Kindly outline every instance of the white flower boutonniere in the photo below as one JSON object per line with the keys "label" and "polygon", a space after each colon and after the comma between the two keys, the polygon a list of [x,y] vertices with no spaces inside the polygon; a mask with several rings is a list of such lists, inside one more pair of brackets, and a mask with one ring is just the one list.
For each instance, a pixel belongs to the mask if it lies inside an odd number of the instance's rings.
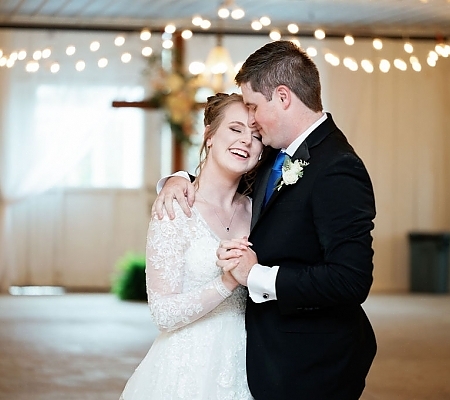
{"label": "white flower boutonniere", "polygon": [[309,163],[305,161],[296,159],[298,160],[293,161],[288,157],[285,158],[282,168],[282,178],[280,182],[275,189],[280,190],[283,185],[291,185],[296,183],[303,175],[303,170],[305,166],[309,165]]}

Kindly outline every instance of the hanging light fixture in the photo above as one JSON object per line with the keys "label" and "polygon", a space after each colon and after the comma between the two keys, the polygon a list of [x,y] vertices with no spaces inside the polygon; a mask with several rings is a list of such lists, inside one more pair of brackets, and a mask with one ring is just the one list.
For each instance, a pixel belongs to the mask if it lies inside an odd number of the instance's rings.
{"label": "hanging light fixture", "polygon": [[233,63],[228,51],[222,44],[222,34],[217,34],[217,41],[216,45],[209,53],[205,63],[205,70],[202,74],[202,79],[205,85],[212,88],[216,92],[225,91],[233,84],[235,75]]}

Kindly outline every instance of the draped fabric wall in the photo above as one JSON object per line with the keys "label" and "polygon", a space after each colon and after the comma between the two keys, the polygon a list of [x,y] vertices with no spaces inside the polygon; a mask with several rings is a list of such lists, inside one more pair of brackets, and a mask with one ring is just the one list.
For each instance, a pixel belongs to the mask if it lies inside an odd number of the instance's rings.
{"label": "draped fabric wall", "polygon": [[[6,230],[5,209],[6,211],[6,197],[3,188],[5,166],[5,153],[1,150],[5,148],[6,126],[8,111],[9,85],[9,81],[4,73],[0,70],[0,86],[2,89],[2,93],[0,96],[0,293],[6,289],[6,267],[7,263],[6,259],[7,255],[5,250]],[[7,33],[0,33],[1,41],[9,41]]]}
{"label": "draped fabric wall", "polygon": [[[420,59],[423,68],[421,72],[415,72],[410,66],[405,72],[392,68],[387,74],[376,70],[372,75],[361,71],[352,72],[347,69],[323,66],[325,107],[332,111],[336,121],[365,162],[372,178],[376,196],[377,214],[374,233],[375,265],[374,290],[393,291],[405,291],[409,289],[410,277],[410,267],[408,233],[412,231],[429,232],[450,231],[450,192],[449,177],[450,163],[447,155],[450,143],[450,58],[441,58],[433,69],[425,63],[428,52],[434,47],[434,42],[414,42],[414,54]],[[391,61],[398,57],[408,61],[409,57],[402,49],[403,41],[385,41],[382,53],[371,48],[369,40],[356,43],[352,52],[357,51],[360,58],[365,57],[375,60],[385,57]],[[332,46],[340,54],[348,53],[348,46],[338,43]]]}
{"label": "draped fabric wall", "polygon": [[[14,231],[20,231],[20,221],[27,215],[31,218],[36,218],[35,214],[42,215],[42,209],[35,206],[40,203],[47,205],[41,225],[35,232],[38,236],[47,231],[57,235],[54,224],[56,212],[63,209],[57,199],[63,199],[57,193],[44,201],[39,196],[59,183],[62,178],[78,164],[106,129],[113,133],[102,117],[111,107],[111,100],[120,95],[119,89],[112,93],[99,85],[114,86],[121,80],[116,74],[106,73],[94,67],[82,74],[76,73],[73,59],[60,60],[62,70],[58,76],[48,73],[26,73],[23,62],[8,70],[1,68],[0,75],[2,80],[1,109],[2,114],[1,177],[1,192],[0,225],[2,234],[0,238],[0,290],[5,290],[10,284],[19,282],[31,274],[23,274],[24,260],[32,259],[32,255],[22,256],[32,249],[26,246],[26,237],[33,232],[27,230],[19,237]],[[89,35],[81,34],[76,38],[67,33],[50,38],[45,32],[0,31],[0,41],[2,49],[20,49],[26,42],[29,51],[51,45],[54,51],[59,50],[63,54],[64,46],[71,44],[88,49]],[[140,73],[144,67],[142,62],[132,70],[133,78],[126,82],[127,74],[123,75],[124,86],[137,83],[142,77]],[[38,98],[45,98],[48,108],[37,102]],[[51,234],[48,238],[50,250],[55,239]],[[47,256],[40,263],[48,264]],[[114,35],[110,34],[111,48]],[[33,226],[27,221],[24,226]]]}
{"label": "draped fabric wall", "polygon": [[[400,41],[386,41],[382,52],[373,51],[370,41],[362,40],[350,48],[336,39],[321,42],[311,39],[303,39],[302,47],[317,46],[319,54],[315,59],[321,73],[325,111],[331,112],[335,120],[363,159],[373,179],[378,211],[374,233],[375,265],[374,291],[407,291],[409,287],[409,258],[407,234],[413,230],[439,231],[450,230],[450,176],[449,172],[450,162],[446,154],[449,148],[450,104],[450,59],[440,59],[436,67],[432,68],[425,64],[426,53],[435,46],[429,42],[414,43],[423,68],[421,72],[409,70],[402,72],[394,68],[386,74],[379,72],[376,65],[372,75],[360,70],[352,72],[342,66],[332,67],[323,60],[323,51],[328,48],[340,56],[349,55],[357,59],[370,58],[377,64],[382,56],[392,61],[397,56],[408,59]],[[125,194],[83,191],[38,198],[23,203],[14,214],[15,235],[28,235],[30,239],[15,243],[14,254],[19,255],[24,263],[32,257],[31,269],[48,262],[39,251],[39,235],[46,231],[49,238],[53,237],[53,251],[71,272],[60,283],[81,287],[90,281],[107,287],[110,278],[97,275],[111,273],[110,263],[125,248],[135,248],[143,244],[148,216],[147,203],[140,193]],[[246,56],[268,41],[262,37],[231,37],[223,37],[223,43],[229,50],[235,64],[244,60]],[[186,63],[206,59],[208,51],[215,43],[215,38],[199,35],[186,44]],[[151,178],[146,182],[153,194],[153,186],[158,178],[159,147],[146,144],[152,157],[146,160],[147,169],[152,166]],[[55,284],[52,274],[17,274],[17,284]],[[1,115],[6,115],[9,100],[5,100],[2,80],[2,94],[0,99]],[[81,222],[88,222],[94,215],[96,219],[94,229],[86,230]],[[2,124],[2,136],[4,141],[13,133]],[[9,249],[1,246],[0,254],[4,258]],[[32,230],[26,228],[26,220],[32,220]],[[160,128],[150,122],[152,133]],[[8,152],[3,143],[2,158]],[[4,190],[4,169],[0,183]],[[133,232],[127,235],[122,232],[125,228]],[[0,269],[0,276],[3,283],[4,269]],[[15,113],[13,109],[8,114],[8,118]],[[105,231],[111,236],[103,238]],[[94,245],[100,236],[101,241]]]}

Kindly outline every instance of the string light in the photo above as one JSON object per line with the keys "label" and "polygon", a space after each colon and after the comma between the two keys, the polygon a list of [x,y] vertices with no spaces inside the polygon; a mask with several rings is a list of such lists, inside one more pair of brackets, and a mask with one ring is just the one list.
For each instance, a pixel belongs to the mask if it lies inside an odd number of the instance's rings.
{"label": "string light", "polygon": [[379,68],[381,72],[386,73],[390,70],[390,66],[391,66],[389,61],[385,59],[382,59],[379,64]]}
{"label": "string light", "polygon": [[42,57],[42,52],[40,50],[36,50],[33,54],[32,58],[37,61],[41,59]]}
{"label": "string light", "polygon": [[346,34],[348,35],[345,35],[344,39],[344,43],[350,46],[352,46],[354,43],[355,42],[353,37],[354,36]]}
{"label": "string light", "polygon": [[237,7],[231,11],[231,17],[236,20],[242,19],[245,15],[245,13],[243,9],[239,7]]}
{"label": "string light", "polygon": [[293,23],[292,23],[287,26],[288,31],[292,34],[294,34],[298,33],[299,29],[298,25]]}
{"label": "string light", "polygon": [[315,30],[314,35],[316,39],[321,40],[325,39],[326,35],[324,31],[325,30],[320,29],[316,29],[318,30]]}
{"label": "string light", "polygon": [[191,38],[192,38],[193,34],[191,30],[187,29],[186,29],[182,31],[181,35],[183,39],[187,40]]}
{"label": "string light", "polygon": [[281,39],[281,35],[280,31],[276,30],[272,30],[269,35],[269,36],[272,40],[276,41]]}
{"label": "string light", "polygon": [[167,33],[173,34],[176,30],[176,26],[172,24],[167,24],[164,30]]}
{"label": "string light", "polygon": [[307,53],[309,57],[316,57],[318,53],[317,54],[317,49],[314,47],[309,47],[306,49],[306,53]]}
{"label": "string light", "polygon": [[55,73],[59,72],[60,68],[60,67],[59,63],[55,62],[53,62],[50,67],[50,71],[55,74]]}
{"label": "string light", "polygon": [[367,59],[363,59],[361,62],[361,66],[365,72],[369,73],[373,73],[374,69],[373,63],[369,60]]}
{"label": "string light", "polygon": [[[27,52],[24,50],[20,50],[18,53],[18,60],[20,60],[20,61],[25,59],[27,55]],[[1,58],[1,53],[0,56]]]}
{"label": "string light", "polygon": [[189,66],[189,72],[193,75],[198,75],[202,74],[205,70],[205,64],[201,62],[197,61],[193,61]]}
{"label": "string light", "polygon": [[147,46],[142,49],[141,54],[145,57],[149,57],[153,53],[153,49],[152,48]]}
{"label": "string light", "polygon": [[345,57],[342,64],[350,70],[354,72],[358,70],[358,65],[355,59],[351,57]]}
{"label": "string light", "polygon": [[201,23],[200,27],[205,30],[210,28],[211,26],[211,22],[209,20],[205,19],[203,19]]}
{"label": "string light", "polygon": [[162,47],[165,49],[171,49],[173,46],[173,41],[169,39],[168,40],[164,40],[162,44]]}
{"label": "string light", "polygon": [[230,15],[230,11],[224,6],[223,6],[219,8],[218,12],[218,16],[223,19],[225,19],[229,17]]}
{"label": "string light", "polygon": [[90,50],[93,52],[98,51],[100,47],[100,43],[98,41],[94,41],[92,42],[91,42],[90,46]]}
{"label": "string light", "polygon": [[381,39],[377,38],[376,38],[374,39],[373,40],[373,47],[377,50],[381,50],[383,47],[383,43]]}
{"label": "string light", "polygon": [[122,46],[125,42],[125,37],[121,36],[117,36],[114,41],[114,44],[118,47]]}
{"label": "string light", "polygon": [[50,57],[52,53],[52,52],[50,48],[45,48],[46,49],[42,50],[42,53],[41,54],[43,59],[46,59]]}
{"label": "string light", "polygon": [[412,44],[409,42],[405,42],[404,44],[404,48],[405,52],[409,53],[409,54],[413,53],[414,49]]}
{"label": "string light", "polygon": [[340,60],[339,57],[330,52],[326,52],[324,57],[325,61],[326,61],[333,66],[337,66],[340,64]]}
{"label": "string light", "polygon": [[264,26],[269,26],[271,23],[271,19],[269,17],[265,16],[264,16],[262,17],[261,17],[259,21],[260,21],[260,23]]}
{"label": "string light", "polygon": [[195,26],[201,26],[201,24],[203,20],[202,16],[196,15],[192,18],[192,24]]}
{"label": "string light", "polygon": [[263,26],[261,22],[258,20],[254,20],[253,22],[252,20],[251,26],[253,30],[257,31],[261,30]]}
{"label": "string light", "polygon": [[132,57],[130,53],[126,52],[121,55],[121,61],[124,63],[128,63],[130,62]]}
{"label": "string light", "polygon": [[99,68],[104,68],[108,65],[108,61],[105,57],[99,59],[97,64]]}
{"label": "string light", "polygon": [[69,45],[66,49],[66,54],[69,56],[71,56],[75,54],[76,50],[75,46],[71,45]]}
{"label": "string light", "polygon": [[148,41],[151,37],[151,33],[149,29],[143,29],[140,34],[140,39],[143,41]]}
{"label": "string light", "polygon": [[394,60],[394,66],[398,69],[402,71],[406,71],[407,69],[407,65],[405,61],[401,59],[398,58]]}
{"label": "string light", "polygon": [[86,65],[84,61],[83,60],[79,60],[75,65],[75,69],[79,72],[83,71],[85,69]]}
{"label": "string light", "polygon": [[419,72],[422,70],[422,67],[420,63],[418,62],[416,62],[412,64],[412,67],[414,71]]}
{"label": "string light", "polygon": [[[378,61],[380,71],[389,72],[391,64],[400,71],[408,70],[408,64],[413,71],[420,72],[425,64],[431,67],[435,67],[440,57],[450,57],[450,45],[440,40],[428,54],[421,64],[417,56],[411,56],[408,63],[399,58],[390,62],[385,59]],[[325,61],[334,66],[339,66],[342,59],[342,65],[352,71],[356,71],[360,68],[368,73],[373,73],[374,65],[371,60],[365,59],[359,62],[349,55],[344,54],[340,56],[330,51],[324,54]],[[28,52],[24,49],[11,52],[8,56],[4,55],[4,50],[0,49],[0,66],[13,67],[17,60],[22,61],[26,59]],[[174,46],[172,35],[176,30],[175,24],[168,24],[163,35],[171,39],[165,38],[162,43],[163,48],[170,49]],[[44,58],[50,58],[52,54],[52,48],[48,47],[41,50],[36,50],[31,52],[33,60],[38,62]],[[271,23],[270,18],[261,16],[260,20],[252,20],[252,29],[259,30]],[[203,29],[211,27],[211,22],[196,15],[192,21],[200,24]],[[401,45],[406,53],[411,54],[415,51],[412,41],[408,40]],[[138,34],[142,40],[149,40],[151,36],[150,29],[144,28]],[[268,36],[273,40],[280,40],[282,35],[278,29],[272,29]],[[298,24],[289,23],[286,30],[293,35],[299,32]],[[346,34],[343,38],[345,44],[351,46],[356,42],[352,34]],[[372,44],[375,49],[379,50],[383,48],[382,38],[373,38]],[[153,55],[153,48],[146,46],[141,49],[142,56],[147,57]],[[323,29],[318,29],[314,32],[314,36],[318,41],[327,36]],[[121,46],[126,43],[124,35],[118,35],[113,42],[117,46]],[[186,40],[192,38],[193,34],[191,30],[186,29],[181,32],[181,37]],[[89,47],[92,52],[98,51],[101,43],[97,40],[93,40]],[[317,57],[317,50],[311,46],[305,50],[310,57]],[[66,54],[71,56],[77,52],[76,46],[70,45],[66,49]],[[120,57],[123,63],[131,62],[131,54],[126,52]],[[109,63],[105,57],[97,61],[98,68],[103,68]],[[59,63],[47,63],[47,69],[54,73],[54,68],[60,68]],[[75,64],[78,71],[85,70],[86,64],[81,60]],[[289,40],[300,46],[299,40],[294,37]],[[29,69],[37,68],[30,64]],[[198,64],[197,69],[202,68]]]}
{"label": "string light", "polygon": [[429,56],[427,58],[427,64],[431,67],[435,67],[436,65],[436,60],[433,58]]}
{"label": "string light", "polygon": [[27,63],[25,68],[27,72],[33,73],[38,71],[39,69],[39,64],[35,59],[34,61],[30,61]]}

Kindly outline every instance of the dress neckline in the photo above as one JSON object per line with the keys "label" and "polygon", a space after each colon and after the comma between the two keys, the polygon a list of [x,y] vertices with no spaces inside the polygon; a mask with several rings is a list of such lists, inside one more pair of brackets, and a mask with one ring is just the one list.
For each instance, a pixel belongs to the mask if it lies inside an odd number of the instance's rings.
{"label": "dress neckline", "polygon": [[[227,238],[221,238],[209,225],[206,221],[206,220],[201,213],[198,208],[194,204],[191,209],[192,210],[193,210],[196,215],[199,219],[206,227],[208,231],[213,235],[216,240],[220,242],[222,240],[227,240]],[[252,201],[252,199],[250,197],[246,196],[243,197],[246,197],[250,202],[250,206]]]}

